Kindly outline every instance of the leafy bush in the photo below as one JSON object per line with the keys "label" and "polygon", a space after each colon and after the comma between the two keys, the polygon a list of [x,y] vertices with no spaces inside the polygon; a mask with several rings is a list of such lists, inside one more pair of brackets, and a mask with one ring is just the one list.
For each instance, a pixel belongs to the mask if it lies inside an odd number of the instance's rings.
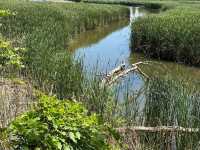
{"label": "leafy bush", "polygon": [[39,98],[38,106],[33,110],[24,114],[16,119],[8,128],[9,137],[10,137],[11,146],[16,149],[38,149],[45,150],[43,149],[68,150],[101,150],[109,149],[109,146],[106,142],[106,134],[104,134],[106,130],[103,129],[101,124],[98,123],[98,119],[96,115],[87,115],[87,111],[81,104],[72,102],[67,100],[60,101],[54,97],[50,97],[43,95]]}
{"label": "leafy bush", "polygon": [[[5,16],[14,15],[16,13],[13,13],[8,10],[0,10],[0,17],[5,17]],[[1,19],[2,18],[0,18],[0,19]]]}

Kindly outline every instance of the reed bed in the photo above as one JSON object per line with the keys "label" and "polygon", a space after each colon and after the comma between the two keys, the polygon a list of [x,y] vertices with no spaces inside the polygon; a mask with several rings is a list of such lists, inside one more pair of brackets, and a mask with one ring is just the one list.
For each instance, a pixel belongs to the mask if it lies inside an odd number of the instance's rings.
{"label": "reed bed", "polygon": [[[143,118],[144,126],[181,126],[189,128],[199,128],[200,122],[199,118],[200,106],[199,108],[200,93],[198,85],[192,85],[185,81],[181,81],[175,80],[171,77],[167,77],[163,78],[153,78],[148,84],[148,90],[146,90],[146,100],[144,110],[144,114]],[[170,133],[162,132],[157,133],[147,133],[141,135],[141,140],[146,142],[146,147],[150,147],[154,149],[162,149],[167,147],[171,149],[174,147],[177,149],[195,149],[200,146],[198,145],[200,140],[199,136],[199,132],[195,133],[169,132]]]}
{"label": "reed bed", "polygon": [[[80,101],[85,105],[88,110],[88,114],[97,113],[105,124],[110,124],[114,127],[138,125],[151,126],[163,125],[170,126],[178,125],[186,127],[198,128],[200,123],[199,120],[199,97],[199,87],[191,87],[181,81],[175,81],[170,78],[165,79],[155,78],[146,83],[144,88],[137,92],[131,93],[127,85],[127,94],[123,96],[124,101],[120,101],[116,98],[118,93],[105,86],[101,87],[101,78],[94,75],[90,78],[86,78],[81,60],[75,61],[68,51],[69,41],[78,34],[87,30],[93,29],[99,26],[103,26],[111,22],[126,18],[129,12],[127,8],[123,7],[103,5],[85,4],[65,4],[20,2],[8,2],[0,1],[0,8],[12,11],[15,15],[6,17],[1,19],[2,23],[0,30],[3,36],[7,39],[12,40],[12,47],[23,47],[27,50],[24,56],[24,61],[25,67],[19,70],[13,74],[13,70],[5,69],[1,73],[2,77],[23,77],[32,83],[34,88],[39,89],[50,95],[55,95],[60,99],[67,98],[74,101]],[[137,133],[140,137],[139,143],[141,149],[149,148],[154,149],[163,149],[171,146],[172,141],[178,149],[192,149],[196,148],[199,141],[198,133],[192,134],[175,134],[175,140],[171,138],[173,136],[162,133],[157,134],[141,133]],[[170,15],[174,12],[168,12]],[[94,71],[93,74],[99,74]]]}
{"label": "reed bed", "polygon": [[127,8],[118,6],[99,5],[89,4],[72,4],[46,3],[24,2],[10,2],[0,1],[0,9],[7,9],[16,14],[14,15],[2,18],[2,25],[0,29],[1,32],[4,37],[11,40],[14,47],[23,47],[27,49],[27,52],[24,56],[25,68],[20,72],[22,76],[24,74],[32,79],[37,87],[48,93],[54,93],[60,98],[68,98],[80,95],[82,91],[83,69],[80,61],[74,61],[73,57],[68,53],[69,41],[71,40],[78,34],[87,30],[91,30],[101,26],[103,26],[115,21],[122,19],[126,19],[129,15],[129,11]]}
{"label": "reed bed", "polygon": [[145,7],[147,9],[154,10],[158,10],[163,11],[171,8],[177,5],[177,1],[170,1],[154,0],[151,1],[147,0],[83,0],[83,2],[88,3],[104,4],[121,5],[136,7]]}
{"label": "reed bed", "polygon": [[[104,5],[84,4],[35,3],[33,2],[7,1],[0,1],[0,10],[9,10],[13,14],[6,16],[0,18],[0,37],[2,37],[3,41],[9,41],[10,45],[5,50],[14,52],[15,48],[24,49],[27,51],[17,60],[23,61],[23,66],[13,70],[14,67],[6,66],[1,66],[1,76],[2,80],[11,82],[10,84],[6,83],[5,84],[14,91],[20,90],[12,86],[13,84],[12,80],[20,78],[29,82],[34,89],[40,90],[49,95],[55,95],[60,99],[67,98],[74,101],[81,101],[89,109],[90,113],[95,112],[100,113],[102,118],[104,118],[106,110],[105,106],[107,97],[107,89],[100,89],[97,78],[93,81],[89,82],[85,77],[81,60],[75,60],[68,50],[70,41],[78,34],[87,30],[92,30],[96,28],[110,24],[111,22],[118,21],[122,19],[128,19],[129,13],[129,9],[125,7]],[[2,112],[1,118],[5,119],[6,114],[10,119],[2,122],[7,126],[16,116],[27,110],[23,105],[27,103],[25,102],[22,104],[17,102],[17,108],[15,108],[20,110],[16,114],[14,109],[9,112]],[[1,106],[2,109],[8,110],[7,107],[12,108],[8,101],[5,97],[12,97],[13,104],[17,99],[7,92],[0,102],[8,104],[8,106]],[[29,99],[26,93],[20,92],[19,99],[24,100]],[[0,138],[0,148],[5,145],[4,140]],[[0,134],[4,134],[3,129]],[[16,115],[9,115],[13,113],[15,113]],[[2,89],[5,86],[1,85]]]}
{"label": "reed bed", "polygon": [[132,35],[131,39],[132,47],[132,51],[144,52],[147,56],[161,59],[170,60],[187,64],[199,66],[200,64],[200,46],[199,42],[200,38],[200,26],[199,28],[200,21],[199,4],[195,5],[190,4],[190,5],[181,4],[175,8],[163,13],[158,14],[145,17],[138,20],[132,24]]}

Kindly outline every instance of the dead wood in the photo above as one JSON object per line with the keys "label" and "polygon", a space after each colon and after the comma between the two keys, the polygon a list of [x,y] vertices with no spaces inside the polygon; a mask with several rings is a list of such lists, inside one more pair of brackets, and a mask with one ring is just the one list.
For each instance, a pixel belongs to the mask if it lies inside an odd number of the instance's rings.
{"label": "dead wood", "polygon": [[184,132],[191,133],[195,133],[199,132],[199,128],[186,128],[179,126],[165,126],[149,127],[139,126],[136,126],[132,127],[124,127],[118,128],[116,129],[120,132],[125,132],[128,128],[129,132],[130,130],[135,132],[136,131],[151,132]]}
{"label": "dead wood", "polygon": [[130,72],[137,72],[139,73],[144,77],[148,79],[149,78],[148,75],[146,75],[138,65],[145,65],[149,64],[149,61],[143,61],[145,62],[140,61],[140,62],[135,63],[131,65],[131,68],[129,68],[125,69],[125,64],[122,64],[111,71],[107,74],[105,78],[103,78],[102,83],[102,85],[107,84],[109,86],[116,82],[119,78],[121,78],[125,76]]}

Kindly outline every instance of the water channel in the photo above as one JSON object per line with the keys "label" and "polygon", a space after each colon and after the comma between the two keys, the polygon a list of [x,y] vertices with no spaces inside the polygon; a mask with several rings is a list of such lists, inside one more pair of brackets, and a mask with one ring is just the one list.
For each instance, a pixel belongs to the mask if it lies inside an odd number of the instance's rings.
{"label": "water channel", "polygon": [[[89,31],[84,33],[77,37],[75,41],[73,41],[70,48],[74,53],[76,58],[82,58],[84,66],[87,72],[91,72],[98,67],[98,72],[105,74],[123,62],[125,62],[128,67],[133,63],[141,61],[151,61],[151,65],[145,65],[141,68],[147,75],[152,76],[156,76],[154,75],[161,76],[170,75],[176,78],[184,80],[189,81],[189,80],[193,82],[193,84],[199,84],[200,78],[200,69],[173,62],[170,62],[147,58],[142,55],[137,53],[131,52],[130,46],[131,26],[132,21],[134,26],[134,21],[140,17],[145,17],[143,16],[151,15],[152,13],[140,7],[134,7],[136,8],[130,7],[130,19],[125,19],[119,22],[114,23],[102,28],[99,28],[93,31]],[[132,85],[132,89],[136,89],[140,88],[143,84],[143,79],[140,74],[135,73],[133,74],[130,73],[124,81],[128,82]]]}

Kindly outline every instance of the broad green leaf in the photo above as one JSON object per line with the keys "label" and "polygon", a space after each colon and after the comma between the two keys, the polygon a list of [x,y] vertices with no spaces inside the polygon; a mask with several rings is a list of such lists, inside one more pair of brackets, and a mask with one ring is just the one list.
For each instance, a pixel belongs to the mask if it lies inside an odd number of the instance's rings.
{"label": "broad green leaf", "polygon": [[69,138],[75,143],[77,143],[77,139],[76,141],[74,133],[70,132],[69,133]]}

